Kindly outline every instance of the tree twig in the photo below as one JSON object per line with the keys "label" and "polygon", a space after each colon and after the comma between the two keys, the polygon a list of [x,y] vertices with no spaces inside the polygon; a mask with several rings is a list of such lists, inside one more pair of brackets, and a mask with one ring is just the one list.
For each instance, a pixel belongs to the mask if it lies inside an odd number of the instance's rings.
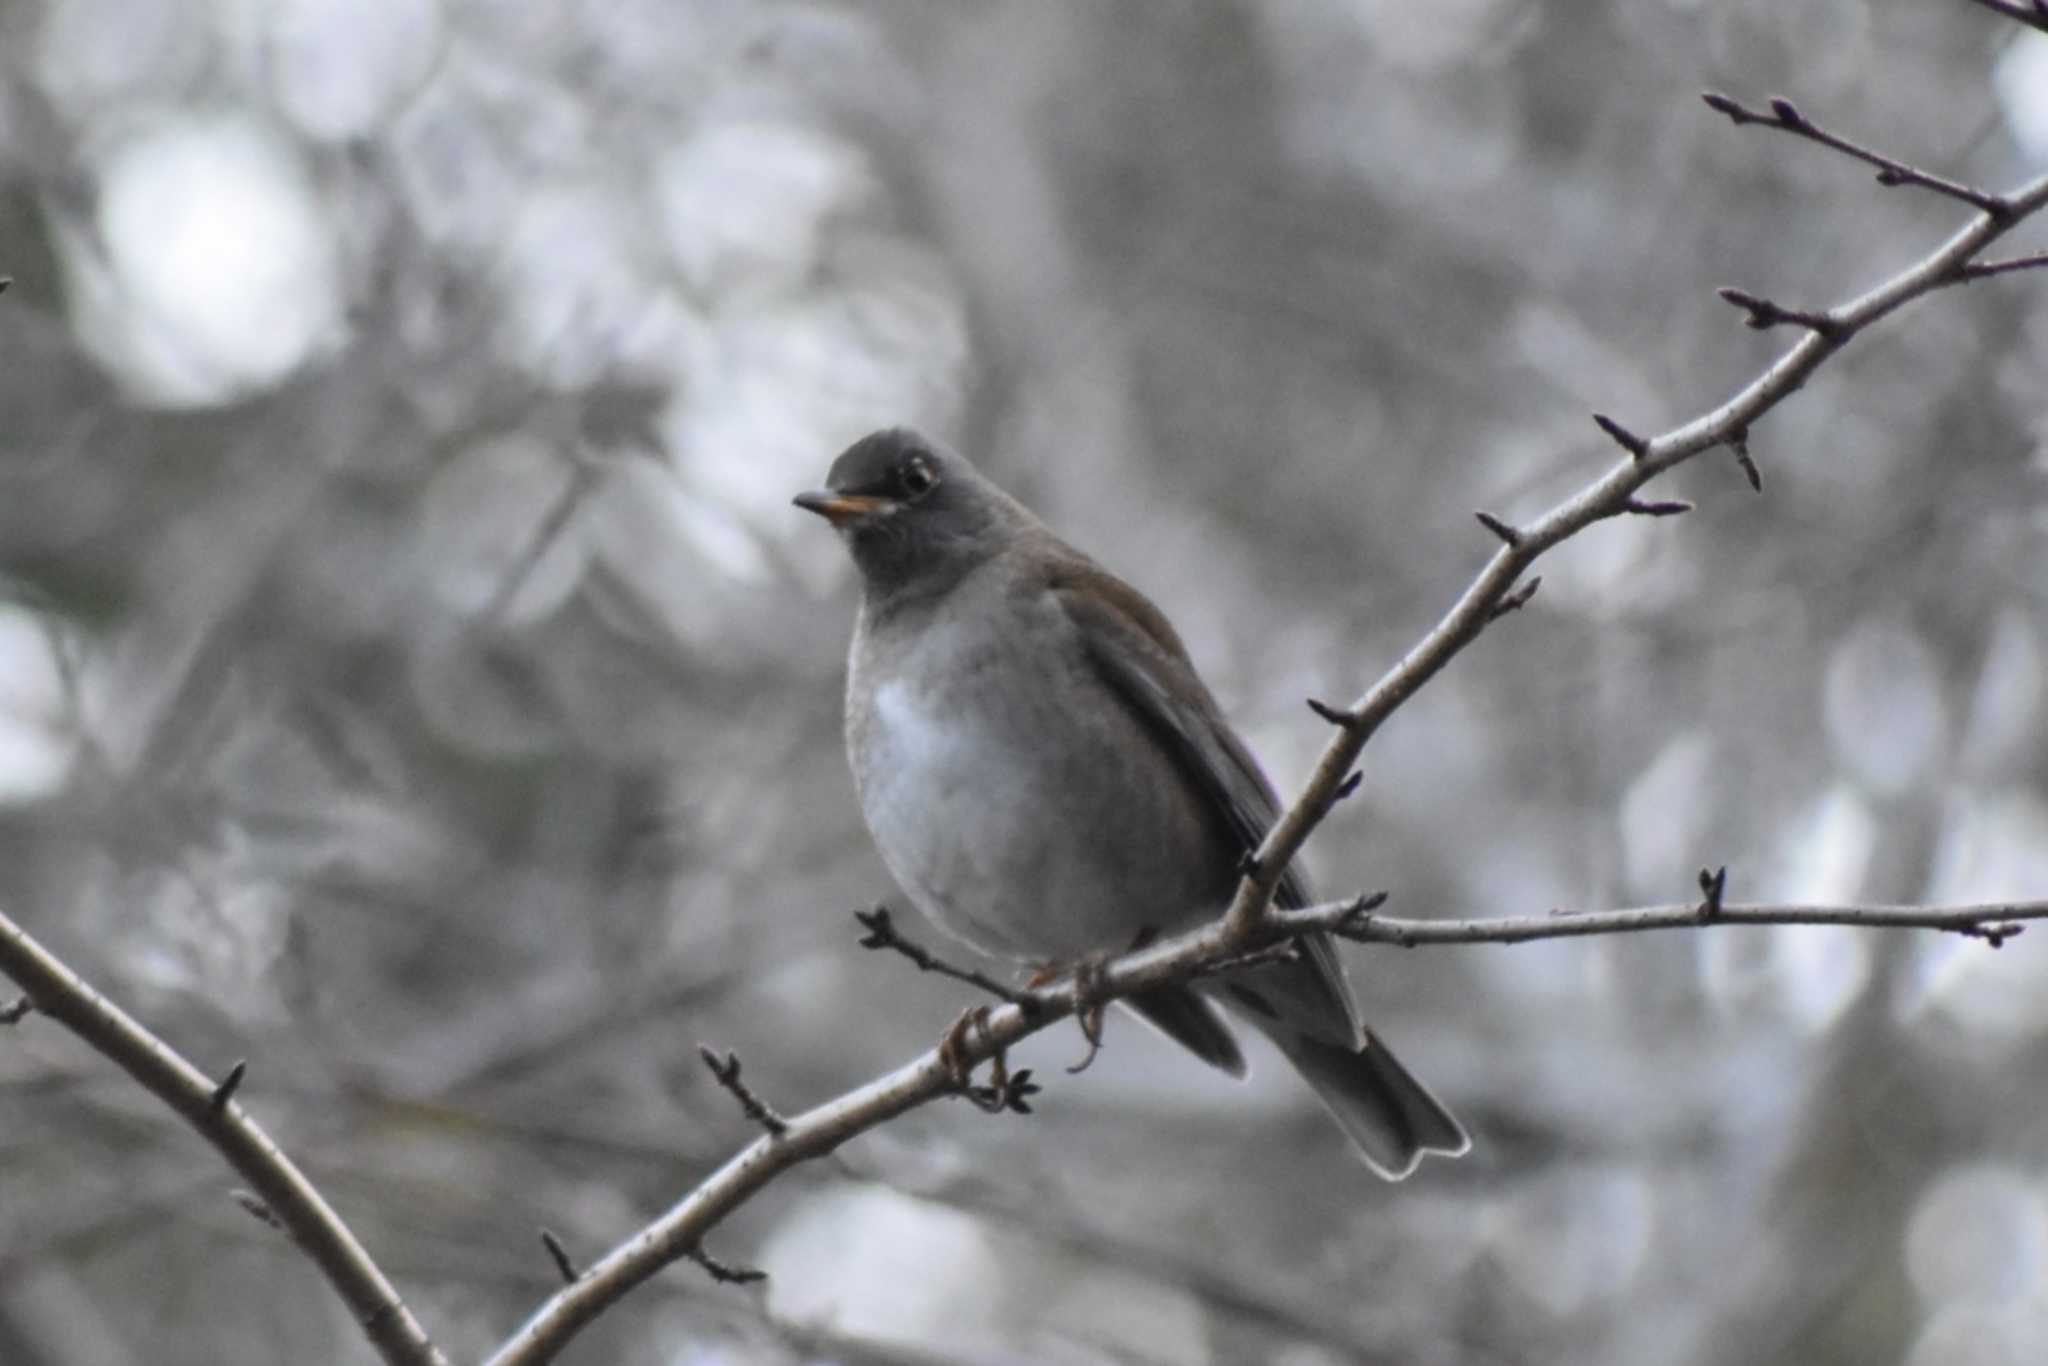
{"label": "tree twig", "polygon": [[728,1051],[722,1055],[709,1046],[699,1044],[699,1055],[718,1083],[734,1098],[747,1118],[757,1124],[771,1137],[780,1136],[787,1128],[787,1122],[741,1079],[741,1065],[736,1052]]}
{"label": "tree twig", "polygon": [[447,1366],[447,1361],[337,1213],[233,1097],[246,1069],[238,1063],[219,1085],[85,981],[4,914],[0,912],[0,970],[22,988],[40,1013],[56,1020],[164,1102],[228,1161],[253,1189],[243,1207],[262,1210],[304,1249],[354,1316],[382,1359],[393,1366]]}
{"label": "tree twig", "polygon": [[921,970],[963,982],[1013,1005],[1027,1002],[1029,994],[1014,989],[991,976],[975,970],[955,966],[904,936],[896,929],[891,912],[884,906],[878,905],[866,911],[854,911],[855,918],[867,932],[858,942],[861,947],[872,950],[891,950],[907,958]]}
{"label": "tree twig", "polygon": [[1802,386],[1824,362],[1864,330],[1915,299],[1961,282],[1961,270],[2017,223],[2048,205],[2048,176],[2041,176],[2000,199],[2001,212],[1981,212],[1923,259],[1862,294],[1827,311],[1840,327],[1830,332],[1809,331],[1757,377],[1715,409],[1649,440],[1608,419],[1600,424],[1629,456],[1537,519],[1517,525],[1518,542],[1501,546],[1445,616],[1355,703],[1343,711],[1350,721],[1332,734],[1305,788],[1268,834],[1251,860],[1258,873],[1243,880],[1225,918],[1243,936],[1267,913],[1280,876],[1320,819],[1376,729],[1440,670],[1472,643],[1511,601],[1514,584],[1543,553],[1592,524],[1625,513],[1636,492],[1647,482],[1705,451],[1729,445],[1742,454],[1754,423]]}
{"label": "tree twig", "polygon": [[1514,944],[1540,940],[1683,929],[1696,930],[1706,926],[1827,925],[1889,930],[1918,929],[1947,932],[1984,940],[1995,948],[2023,932],[2026,922],[2048,919],[2048,900],[1941,907],[1901,905],[1744,904],[1715,902],[1710,898],[1697,902],[1603,911],[1554,911],[1547,915],[1463,920],[1406,919],[1366,913],[1333,922],[1343,902],[1275,913],[1280,926],[1290,927],[1297,922],[1359,942],[1414,947],[1459,944]]}
{"label": "tree twig", "polygon": [[1775,97],[1769,101],[1769,114],[1746,107],[1732,97],[1716,92],[1707,92],[1701,97],[1707,105],[1740,126],[1752,124],[1775,128],[1800,137],[1877,168],[1879,183],[1887,186],[1914,185],[1965,203],[1996,219],[2010,222],[2015,206],[2004,197],[1921,170],[1840,135],[1825,130],[1805,117],[1787,98]]}

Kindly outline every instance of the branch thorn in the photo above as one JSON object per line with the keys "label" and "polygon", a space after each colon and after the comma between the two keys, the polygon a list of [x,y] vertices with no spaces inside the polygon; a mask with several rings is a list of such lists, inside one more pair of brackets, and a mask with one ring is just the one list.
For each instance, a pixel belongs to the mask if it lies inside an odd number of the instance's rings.
{"label": "branch thorn", "polygon": [[1312,712],[1331,725],[1348,729],[1358,725],[1357,718],[1350,712],[1330,705],[1314,697],[1305,699],[1307,705]]}
{"label": "branch thorn", "polygon": [[1332,797],[1332,803],[1347,799],[1356,791],[1362,782],[1363,775],[1361,770],[1354,770],[1341,781],[1334,791]]}
{"label": "branch thorn", "polygon": [[1748,448],[1747,430],[1734,434],[1729,444],[1739,467],[1742,471],[1754,492],[1761,494],[1763,485],[1761,473]]}
{"label": "branch thorn", "polygon": [[1647,455],[1650,443],[1607,415],[1595,412],[1592,416],[1597,425],[1613,440],[1627,451],[1633,459],[1640,460]]}
{"label": "branch thorn", "polygon": [[1542,582],[1542,576],[1534,576],[1519,588],[1509,593],[1493,605],[1488,614],[1488,621],[1492,622],[1523,607],[1532,599]]}
{"label": "branch thorn", "polygon": [[719,1260],[699,1246],[690,1249],[687,1255],[715,1281],[721,1284],[742,1285],[767,1280],[767,1273],[756,1268],[734,1265]]}
{"label": "branch thorn", "polygon": [[1721,915],[1728,869],[1723,865],[1715,869],[1700,869],[1697,881],[1704,898],[1695,912],[1701,920],[1713,920]]}
{"label": "branch thorn", "polygon": [[1691,502],[1683,500],[1653,501],[1644,501],[1631,498],[1624,503],[1623,510],[1630,514],[1653,517],[1664,517],[1685,514],[1695,509]]}
{"label": "branch thorn", "polygon": [[1522,536],[1519,530],[1491,513],[1481,510],[1474,513],[1476,519],[1509,547],[1520,546]]}
{"label": "branch thorn", "polygon": [[209,1101],[209,1110],[217,1115],[223,1112],[244,1080],[248,1065],[245,1059],[235,1062],[212,1092]]}
{"label": "branch thorn", "polygon": [[580,1274],[561,1239],[545,1226],[539,1230],[539,1237],[565,1284],[573,1284],[579,1279]]}
{"label": "branch thorn", "polygon": [[10,1026],[16,1024],[34,1009],[33,1001],[24,993],[4,1006],[0,1006],[0,1026]]}

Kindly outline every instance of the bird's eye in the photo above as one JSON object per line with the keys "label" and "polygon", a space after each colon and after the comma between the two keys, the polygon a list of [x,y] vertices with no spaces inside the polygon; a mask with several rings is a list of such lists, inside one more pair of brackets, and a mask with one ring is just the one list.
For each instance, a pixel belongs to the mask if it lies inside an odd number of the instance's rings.
{"label": "bird's eye", "polygon": [[937,482],[935,473],[925,461],[918,459],[910,462],[905,466],[900,476],[900,483],[905,492],[913,497],[920,496],[929,491]]}

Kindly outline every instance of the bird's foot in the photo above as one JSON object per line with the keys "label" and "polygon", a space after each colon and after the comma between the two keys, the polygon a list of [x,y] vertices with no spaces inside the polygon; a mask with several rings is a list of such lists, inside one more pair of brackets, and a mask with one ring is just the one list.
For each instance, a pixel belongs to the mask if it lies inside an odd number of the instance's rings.
{"label": "bird's foot", "polygon": [[989,1031],[990,1007],[983,1005],[965,1009],[942,1036],[938,1050],[939,1058],[960,1093],[979,1108],[989,1113],[998,1113],[1013,1107],[1013,1091],[1017,1088],[1008,1067],[1004,1050],[995,1046],[989,1059],[990,1069],[989,1083],[985,1086],[975,1085],[972,1079],[974,1063],[970,1055],[971,1039],[992,1047]]}
{"label": "bird's foot", "polygon": [[[1079,1074],[1092,1065],[1101,1049],[1108,999],[1101,994],[1101,986],[1108,964],[1116,954],[1098,953],[1082,957],[1071,964],[1049,963],[1038,966],[1026,981],[1027,990],[1037,990],[1069,974],[1073,979],[1076,1005],[1076,1020],[1088,1046],[1085,1056],[1065,1070],[1070,1074]],[[1140,933],[1129,951],[1144,947],[1156,935],[1149,930]]]}
{"label": "bird's foot", "polygon": [[1076,998],[1076,1020],[1088,1046],[1087,1052],[1079,1061],[1065,1069],[1070,1074],[1079,1074],[1092,1065],[1101,1049],[1108,1000],[1099,994],[1106,964],[1100,958],[1089,958],[1077,964],[1073,972]]}

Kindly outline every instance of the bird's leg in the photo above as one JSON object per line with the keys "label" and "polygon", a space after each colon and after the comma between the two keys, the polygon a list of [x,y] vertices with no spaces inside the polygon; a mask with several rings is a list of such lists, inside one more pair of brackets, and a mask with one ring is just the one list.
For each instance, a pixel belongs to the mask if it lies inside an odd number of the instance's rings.
{"label": "bird's leg", "polygon": [[1073,970],[1077,1022],[1088,1045],[1088,1051],[1079,1061],[1065,1069],[1070,1074],[1079,1074],[1092,1065],[1102,1046],[1107,999],[1099,995],[1107,961],[1103,956],[1091,956],[1078,961]]}
{"label": "bird's leg", "polygon": [[991,1009],[984,1004],[965,1009],[943,1035],[938,1049],[940,1061],[951,1076],[960,1093],[982,1110],[998,1114],[1008,1107],[1011,1085],[1011,1079],[1004,1051],[997,1047],[990,1057],[990,1083],[986,1088],[972,1084],[972,1062],[968,1055],[970,1033],[985,1043],[989,1040],[988,1023]]}

